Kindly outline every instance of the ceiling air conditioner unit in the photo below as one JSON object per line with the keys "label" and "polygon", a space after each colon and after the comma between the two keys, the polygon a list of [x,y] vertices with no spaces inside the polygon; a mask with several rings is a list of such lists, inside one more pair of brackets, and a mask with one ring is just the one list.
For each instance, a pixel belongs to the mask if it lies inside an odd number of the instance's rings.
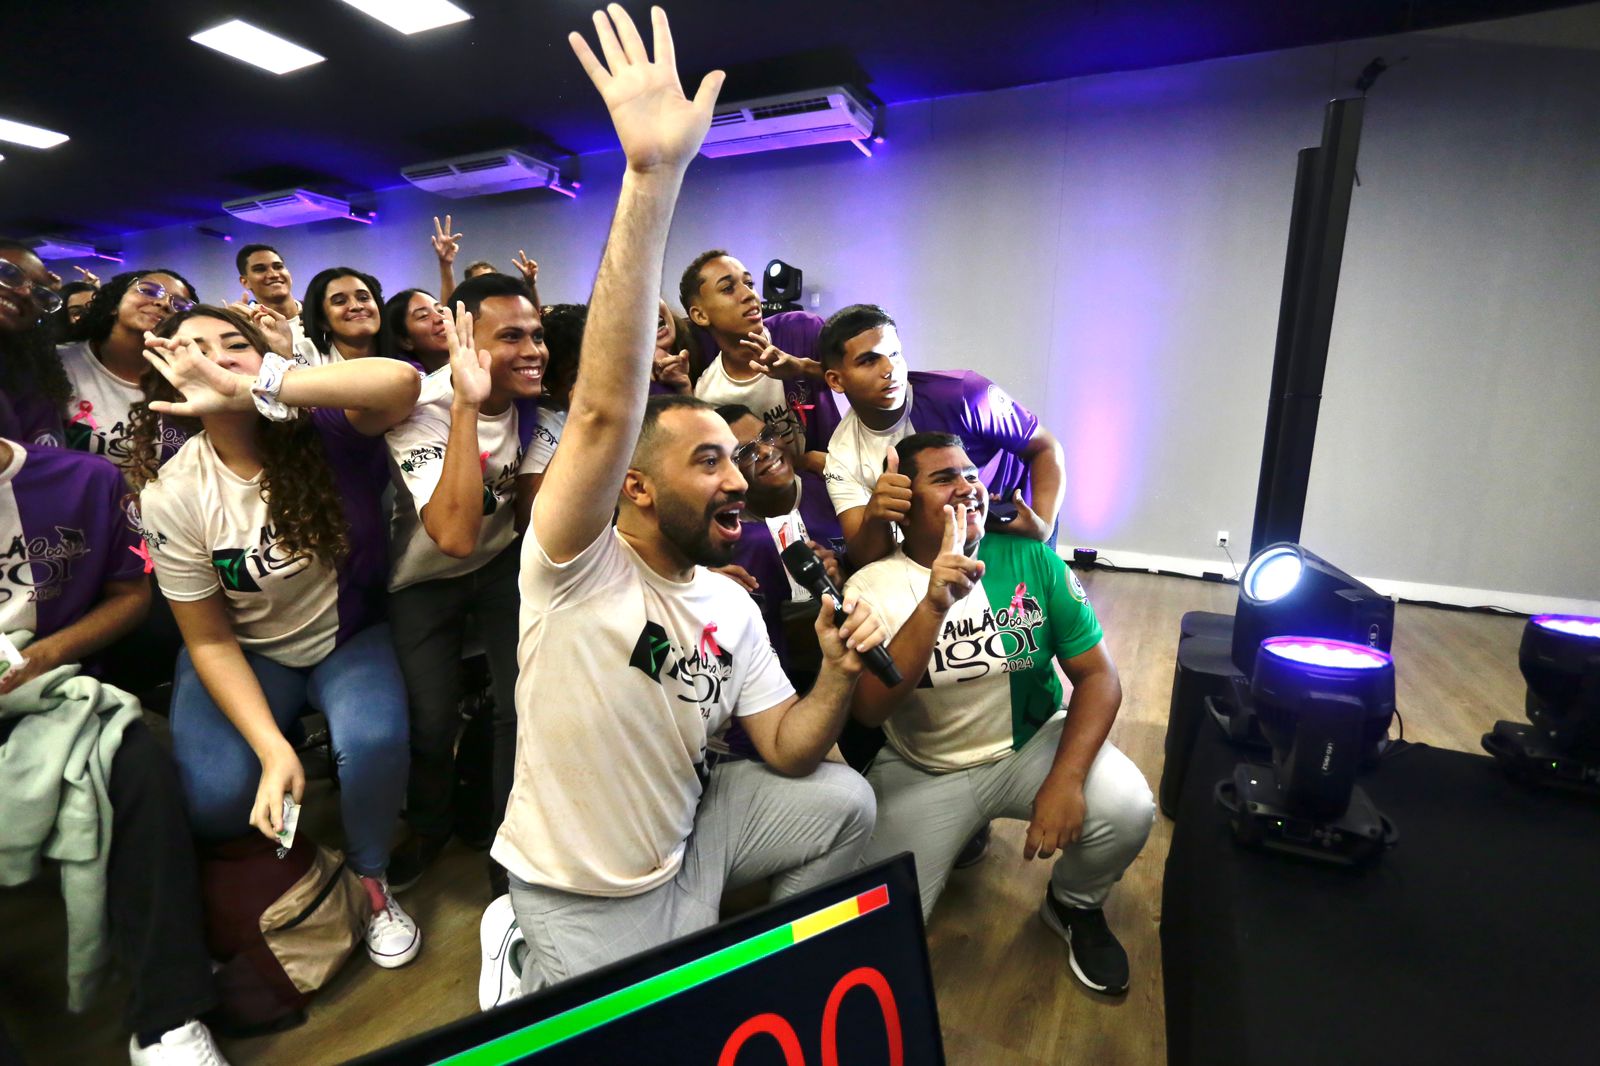
{"label": "ceiling air conditioner unit", "polygon": [[711,158],[848,140],[865,151],[864,141],[873,135],[872,109],[853,91],[837,86],[718,105],[700,153]]}
{"label": "ceiling air conditioner unit", "polygon": [[57,236],[36,237],[32,242],[33,250],[40,260],[47,261],[96,258],[97,253],[94,247],[84,242]]}
{"label": "ceiling air conditioner unit", "polygon": [[576,196],[572,189],[562,186],[560,170],[556,165],[512,149],[503,149],[404,167],[400,172],[406,181],[423,190],[450,198],[464,198],[530,188],[548,188],[569,197]]}
{"label": "ceiling air conditioner unit", "polygon": [[350,204],[345,200],[300,189],[289,189],[225,202],[221,207],[226,213],[242,220],[272,227],[281,227],[331,219],[352,219]]}

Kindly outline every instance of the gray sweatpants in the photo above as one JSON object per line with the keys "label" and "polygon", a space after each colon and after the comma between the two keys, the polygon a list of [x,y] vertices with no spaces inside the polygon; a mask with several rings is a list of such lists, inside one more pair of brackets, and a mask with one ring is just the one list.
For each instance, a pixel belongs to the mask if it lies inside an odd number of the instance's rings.
{"label": "gray sweatpants", "polygon": [[[1019,750],[997,761],[964,770],[937,774],[915,767],[886,744],[866,774],[878,801],[877,827],[860,861],[864,866],[907,850],[914,853],[924,916],[930,915],[963,845],[979,827],[994,818],[1032,819],[1032,801],[1053,763],[1066,716],[1059,712]],[[1079,842],[1061,851],[1051,873],[1052,892],[1061,903],[1076,908],[1100,908],[1113,885],[1142,850],[1154,820],[1152,792],[1138,768],[1108,741],[1101,746],[1085,782],[1086,813]]]}
{"label": "gray sweatpants", "polygon": [[643,894],[627,897],[593,897],[529,884],[512,875],[510,891],[513,907],[528,948],[522,978],[526,994],[717,923],[722,892],[772,876],[774,899],[785,898],[853,871],[874,824],[873,791],[852,768],[826,761],[807,778],[784,777],[758,762],[742,760],[715,765],[702,796],[680,870],[674,879]]}

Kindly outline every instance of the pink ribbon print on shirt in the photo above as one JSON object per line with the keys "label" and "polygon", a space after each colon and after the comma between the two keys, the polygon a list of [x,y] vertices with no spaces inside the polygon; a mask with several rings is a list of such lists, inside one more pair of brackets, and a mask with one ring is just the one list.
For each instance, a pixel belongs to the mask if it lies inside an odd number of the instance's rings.
{"label": "pink ribbon print on shirt", "polygon": [[1010,607],[1014,616],[1019,616],[1023,613],[1024,607],[1024,598],[1027,594],[1027,590],[1025,582],[1019,582],[1014,591],[1010,601]]}
{"label": "pink ribbon print on shirt", "polygon": [[99,427],[93,416],[93,403],[88,400],[82,400],[76,406],[76,411],[69,419],[69,423],[85,423],[91,431],[98,431]]}
{"label": "pink ribbon print on shirt", "polygon": [[148,574],[153,573],[153,562],[147,546],[142,542],[135,546],[131,546],[127,549],[143,561],[143,573]]}
{"label": "pink ribbon print on shirt", "polygon": [[715,638],[717,627],[716,623],[708,622],[704,626],[700,640],[700,650],[703,657],[714,660],[720,658],[721,650]]}

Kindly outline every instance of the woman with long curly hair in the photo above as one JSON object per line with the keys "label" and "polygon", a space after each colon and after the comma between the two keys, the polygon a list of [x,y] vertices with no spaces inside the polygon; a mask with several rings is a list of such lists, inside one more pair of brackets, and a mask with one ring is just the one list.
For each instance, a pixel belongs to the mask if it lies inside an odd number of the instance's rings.
{"label": "woman with long curly hair", "polygon": [[[142,399],[140,381],[146,369],[143,354],[144,335],[170,315],[191,309],[199,299],[194,287],[174,270],[165,268],[124,272],[113,277],[94,295],[78,328],[83,339],[57,349],[71,386],[64,413],[67,446],[107,457],[126,471],[129,463],[130,415],[132,407]],[[168,455],[182,442],[170,431],[164,435]]]}
{"label": "woman with long curly hair", "polygon": [[27,443],[59,447],[64,441],[61,414],[71,389],[53,344],[49,316],[59,305],[60,296],[55,290],[56,280],[27,243],[0,237],[0,436]]}
{"label": "woman with long curly hair", "polygon": [[[348,863],[367,885],[375,914],[367,935],[368,955],[381,967],[403,966],[420,948],[420,933],[389,892],[386,877],[392,835],[406,786],[408,739],[406,691],[382,609],[389,559],[380,499],[387,453],[381,434],[410,414],[419,392],[418,374],[404,362],[376,359],[303,368],[269,351],[265,338],[248,320],[229,309],[201,307],[170,318],[146,338],[150,396],[134,420],[132,478],[140,492],[141,526],[162,594],[169,600],[185,641],[174,679],[171,713],[174,747],[194,829],[202,839],[227,839],[255,828],[272,838],[282,828],[287,798],[300,801],[306,776],[285,733],[306,703],[325,713],[339,773]],[[157,472],[156,416],[188,424],[195,434]]]}

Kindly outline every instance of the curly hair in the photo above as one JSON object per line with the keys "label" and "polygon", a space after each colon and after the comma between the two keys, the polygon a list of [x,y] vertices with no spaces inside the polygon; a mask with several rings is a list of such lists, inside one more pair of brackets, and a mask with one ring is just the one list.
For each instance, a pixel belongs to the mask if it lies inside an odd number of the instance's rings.
{"label": "curly hair", "polygon": [[[41,395],[57,410],[64,408],[70,395],[71,386],[58,357],[50,324],[42,318],[29,328],[16,334],[0,333],[0,390],[13,397]],[[33,248],[25,242],[9,238],[0,238],[0,248],[24,252],[37,258]]]}
{"label": "curly hair", "polygon": [[[299,410],[294,421],[280,423],[262,420],[256,433],[262,470],[259,491],[282,543],[295,556],[307,556],[336,569],[349,553],[348,524],[321,438],[306,410]],[[147,369],[140,382],[145,398],[132,406],[129,480],[136,491],[158,478],[163,419],[148,408],[151,400],[180,400],[181,394],[154,369]],[[254,325],[231,310],[204,305],[168,317],[155,332],[160,337],[172,337],[185,321],[203,316],[224,321],[237,330],[259,354],[270,350],[266,339]],[[204,429],[198,419],[168,417],[175,427],[193,435]]]}
{"label": "curly hair", "polygon": [[169,268],[153,268],[119,273],[106,282],[95,294],[78,326],[78,335],[98,344],[107,339],[116,323],[120,304],[124,296],[133,284],[146,276],[160,274],[174,278],[184,285],[190,298],[198,303],[200,298],[197,289],[186,277]]}

